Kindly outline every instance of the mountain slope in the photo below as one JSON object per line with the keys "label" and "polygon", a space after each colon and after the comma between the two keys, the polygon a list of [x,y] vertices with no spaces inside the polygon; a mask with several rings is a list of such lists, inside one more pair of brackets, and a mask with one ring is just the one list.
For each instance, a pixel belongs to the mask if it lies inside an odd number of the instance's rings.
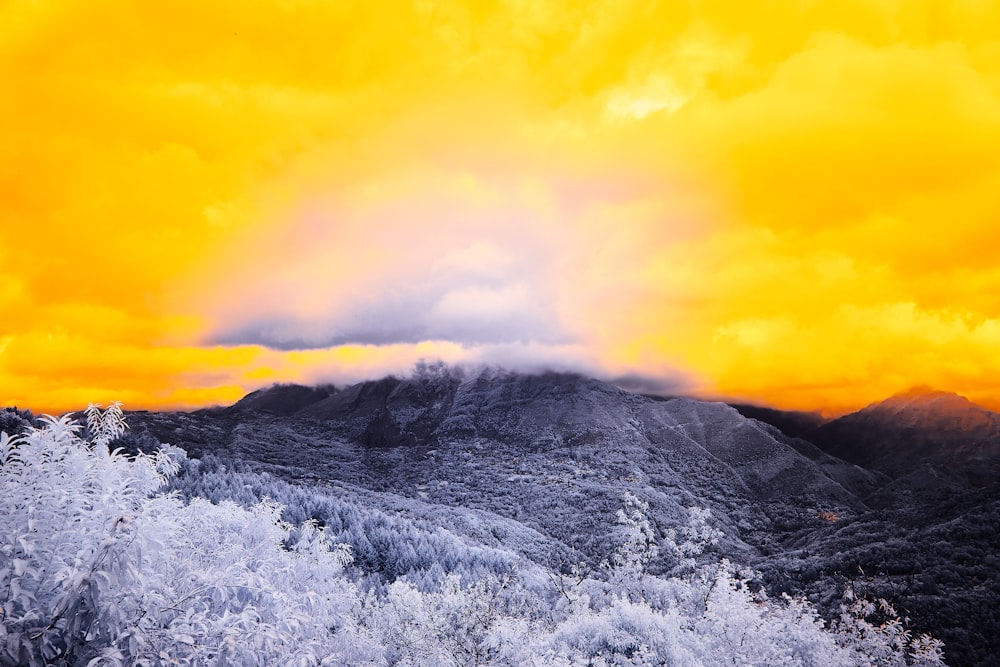
{"label": "mountain slope", "polygon": [[[680,468],[714,466],[713,475],[757,498],[787,497],[804,494],[849,505],[857,500],[810,459],[788,443],[787,439],[722,403],[706,403],[682,398],[659,401],[647,399],[602,382],[568,374],[525,375],[487,370],[469,378],[446,374],[429,380],[406,380],[391,378],[358,384],[315,401],[315,393],[300,392],[304,399],[298,409],[284,402],[282,413],[326,428],[345,440],[368,449],[423,448],[490,441],[512,447],[522,453],[567,450],[571,455],[586,450],[647,450]],[[257,395],[257,403],[274,393],[284,398],[292,392],[290,387],[277,387]]]}
{"label": "mountain slope", "polygon": [[249,414],[255,411],[261,411],[282,416],[288,416],[300,411],[307,406],[327,398],[336,392],[336,388],[329,386],[309,387],[291,384],[274,385],[265,389],[252,392],[230,407],[227,411],[243,414]]}
{"label": "mountain slope", "polygon": [[[488,369],[471,375],[441,369],[412,379],[389,378],[342,388],[275,387],[256,392],[232,407],[190,413],[132,413],[133,439],[172,442],[205,461],[204,470],[246,467],[298,484],[307,499],[312,488],[351,500],[402,525],[418,523],[432,535],[440,529],[474,545],[505,549],[545,567],[560,568],[582,560],[597,564],[623,542],[615,516],[626,492],[649,504],[649,515],[660,533],[682,526],[692,507],[710,508],[721,536],[712,554],[762,569],[769,590],[807,593],[833,616],[846,583],[891,599],[915,619],[916,631],[930,631],[948,640],[954,664],[991,664],[1000,630],[1000,615],[985,610],[997,608],[1000,561],[985,556],[1000,549],[1000,534],[995,528],[1000,495],[977,486],[941,450],[982,463],[991,457],[992,414],[950,397],[898,398],[853,419],[842,418],[823,445],[788,436],[772,425],[745,417],[729,405],[676,398],[660,400],[633,394],[603,382],[567,374],[524,375]],[[957,444],[949,450],[931,447],[927,458],[912,465],[898,449],[907,427],[914,438],[927,428]],[[378,568],[383,551],[376,541],[363,538],[357,551]],[[873,471],[832,455],[870,456],[885,467]],[[670,568],[670,556],[663,552],[650,566],[654,572]],[[237,484],[231,497],[245,500],[247,489]],[[337,516],[302,514],[335,525]],[[922,414],[930,406],[946,414]]]}
{"label": "mountain slope", "polygon": [[923,477],[944,476],[951,478],[948,483],[981,485],[992,482],[992,473],[1000,462],[1000,415],[975,404],[956,394],[920,389],[894,396],[806,432],[803,436],[830,454],[861,466],[883,472],[892,478],[899,479],[916,474]]}
{"label": "mountain slope", "polygon": [[819,412],[782,410],[750,404],[738,403],[730,403],[733,407],[746,417],[758,420],[773,425],[790,437],[797,437],[820,426],[827,421]]}
{"label": "mountain slope", "polygon": [[[204,411],[188,415],[138,414],[131,418],[134,429],[183,447],[196,456],[211,452],[237,456],[287,478],[327,484],[332,482],[480,513],[462,529],[479,540],[485,516],[493,516],[497,529],[513,534],[506,522],[513,519],[551,538],[550,550],[580,549],[596,557],[615,540],[614,514],[624,492],[633,492],[649,502],[664,525],[671,525],[692,506],[712,507],[722,523],[725,549],[747,561],[776,548],[771,542],[784,539],[772,529],[824,528],[816,513],[824,509],[846,517],[866,508],[856,494],[837,481],[823,453],[804,454],[777,429],[744,417],[728,405],[680,398],[660,401],[633,394],[607,383],[568,374],[525,375],[488,369],[465,377],[453,370],[415,379],[384,378],[325,393],[282,385],[254,393],[230,409]],[[523,553],[530,558],[547,558],[535,540]],[[860,486],[874,486],[875,478],[865,478]]]}

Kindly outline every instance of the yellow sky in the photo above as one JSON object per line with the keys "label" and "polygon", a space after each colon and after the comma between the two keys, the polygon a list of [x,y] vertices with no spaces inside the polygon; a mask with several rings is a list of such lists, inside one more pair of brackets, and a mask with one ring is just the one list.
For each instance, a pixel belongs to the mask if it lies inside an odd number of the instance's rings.
{"label": "yellow sky", "polygon": [[915,385],[931,385],[1000,407],[1000,58],[1000,5],[989,0],[785,2],[335,2],[56,2],[7,0],[0,7],[0,404],[58,411],[118,398],[131,407],[187,407],[230,402],[271,381],[348,382],[408,369],[419,358],[578,370],[643,386],[835,412],[854,408]]}

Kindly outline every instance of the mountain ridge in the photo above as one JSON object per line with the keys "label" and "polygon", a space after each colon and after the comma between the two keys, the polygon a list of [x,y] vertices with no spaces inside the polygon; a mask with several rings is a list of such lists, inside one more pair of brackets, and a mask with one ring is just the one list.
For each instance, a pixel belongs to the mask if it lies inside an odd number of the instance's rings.
{"label": "mountain ridge", "polygon": [[[825,419],[818,413],[787,411],[748,404],[731,404],[679,396],[665,397],[638,395],[615,385],[572,373],[513,374],[499,369],[484,369],[467,379],[456,369],[441,368],[419,379],[391,376],[338,388],[331,385],[310,386],[281,384],[257,390],[224,410],[237,413],[258,410],[285,417],[354,423],[352,436],[373,447],[413,446],[434,437],[462,437],[509,427],[512,411],[540,396],[545,382],[555,383],[546,391],[557,391],[568,404],[582,400],[578,390],[583,388],[628,402],[647,400],[652,404],[679,405],[678,401],[728,405],[746,418],[772,426],[789,440],[787,444],[814,461],[826,456],[898,479],[912,474],[923,466],[968,468],[1000,461],[1000,415],[959,395],[926,387],[911,388],[834,419]],[[532,426],[542,431],[581,417],[568,406],[550,405],[545,414],[534,414],[531,424],[519,424],[518,432]],[[503,405],[508,413],[503,423],[488,425],[474,419],[486,401],[495,409]],[[507,391],[486,399],[482,391],[485,383],[507,382]],[[456,393],[458,387],[472,382],[481,391]],[[591,402],[592,411],[601,412],[603,401]],[[829,468],[836,462],[824,460]]]}
{"label": "mountain ridge", "polygon": [[[661,531],[681,524],[691,508],[710,508],[720,535],[713,554],[760,569],[770,590],[804,593],[833,615],[846,581],[860,580],[880,596],[890,597],[917,620],[919,631],[932,631],[951,643],[957,664],[992,664],[983,656],[999,650],[1000,618],[972,618],[969,610],[998,609],[1000,564],[986,556],[1000,550],[995,518],[1000,512],[1000,494],[953,463],[921,461],[909,470],[867,468],[832,455],[833,447],[790,435],[727,404],[679,397],[652,399],[591,378],[566,373],[519,374],[490,368],[472,374],[441,368],[409,378],[390,377],[346,387],[279,386],[253,392],[232,406],[187,413],[129,412],[131,445],[166,442],[182,447],[208,471],[248,468],[308,488],[332,489],[362,499],[375,510],[445,529],[472,543],[502,545],[522,558],[550,566],[582,560],[597,562],[622,539],[614,519],[624,493],[640,498]],[[929,399],[899,398],[861,416],[890,415],[897,406],[904,417],[926,403],[958,407],[979,416],[978,407],[939,394]],[[356,546],[378,563],[378,547],[364,542]]]}
{"label": "mountain ridge", "polygon": [[776,494],[775,476],[786,474],[780,489],[828,486],[828,495],[853,503],[852,492],[843,493],[827,484],[834,479],[814,465],[814,461],[776,434],[741,416],[733,407],[721,402],[706,402],[688,398],[652,400],[601,381],[574,374],[548,373],[533,375],[487,370],[465,378],[451,370],[435,377],[412,379],[390,377],[349,386],[317,399],[317,394],[278,385],[269,392],[257,392],[252,403],[235,405],[241,409],[262,403],[270,392],[284,400],[293,392],[303,400],[297,410],[282,399],[283,416],[332,424],[341,436],[373,448],[432,446],[443,439],[484,438],[516,442],[521,446],[578,446],[589,441],[623,439],[635,443],[643,440],[707,459],[715,459],[761,495]]}
{"label": "mountain ridge", "polygon": [[925,466],[963,470],[973,474],[975,467],[985,464],[991,466],[1000,462],[1000,415],[957,394],[923,388],[917,388],[900,393],[807,431],[802,436],[834,456],[865,467],[875,469],[897,478],[906,476]]}

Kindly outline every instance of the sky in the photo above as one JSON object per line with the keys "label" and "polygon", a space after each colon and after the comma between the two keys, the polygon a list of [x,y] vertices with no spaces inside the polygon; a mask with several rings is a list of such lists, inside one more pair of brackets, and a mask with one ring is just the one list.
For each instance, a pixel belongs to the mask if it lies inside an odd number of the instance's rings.
{"label": "sky", "polygon": [[275,382],[346,383],[409,370],[418,359],[582,372],[646,391],[752,401],[784,408],[844,412],[921,384],[958,393],[1000,409],[1000,13],[991,0],[777,0],[770,2],[492,2],[185,1],[160,3],[7,0],[0,4],[0,358],[0,404],[57,412],[119,399],[130,408],[188,408],[233,402],[249,391]]}

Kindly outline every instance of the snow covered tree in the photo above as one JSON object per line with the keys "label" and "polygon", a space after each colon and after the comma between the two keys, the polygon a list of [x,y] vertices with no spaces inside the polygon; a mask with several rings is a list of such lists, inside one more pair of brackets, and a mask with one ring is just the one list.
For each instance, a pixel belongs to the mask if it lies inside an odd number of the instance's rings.
{"label": "snow covered tree", "polygon": [[[285,548],[293,528],[280,520],[280,506],[265,502],[247,510],[232,503],[213,504],[201,499],[185,504],[176,497],[156,493],[178,467],[176,453],[167,449],[150,456],[129,457],[77,438],[78,426],[67,418],[45,418],[45,426],[20,437],[0,436],[0,494],[7,510],[0,514],[0,590],[5,592],[0,621],[0,665],[43,665],[290,664],[319,664],[332,657],[364,654],[365,643],[351,633],[351,609],[357,597],[351,584],[338,574],[350,557],[314,526],[303,526],[291,548]],[[114,431],[96,429],[95,441],[102,442]]]}
{"label": "snow covered tree", "polygon": [[89,404],[86,410],[87,431],[90,438],[95,444],[105,445],[123,435],[127,429],[127,425],[124,414],[121,401],[115,401],[105,409],[102,409],[100,404]]}

